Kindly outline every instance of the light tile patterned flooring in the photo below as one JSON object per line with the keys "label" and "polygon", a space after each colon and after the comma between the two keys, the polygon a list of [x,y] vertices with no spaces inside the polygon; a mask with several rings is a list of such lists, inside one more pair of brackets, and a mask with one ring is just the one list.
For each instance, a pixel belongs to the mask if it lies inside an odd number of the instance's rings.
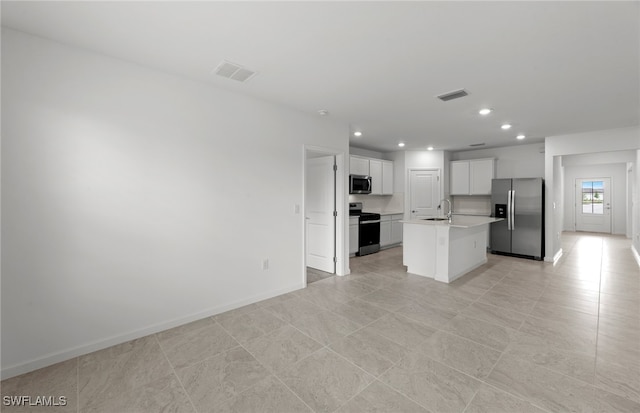
{"label": "light tile patterned flooring", "polygon": [[334,274],[326,272],[309,267],[307,267],[307,284],[310,284],[330,277],[335,276]]}
{"label": "light tile patterned flooring", "polygon": [[74,359],[2,382],[2,395],[50,395],[67,397],[67,407],[19,409],[6,407],[1,411],[102,412],[461,412],[640,412],[640,270],[631,253],[629,240],[620,237],[565,233],[563,239],[564,256],[559,265],[491,255],[487,264],[449,285],[405,273],[401,247],[351,260],[352,276],[322,279],[301,290]]}

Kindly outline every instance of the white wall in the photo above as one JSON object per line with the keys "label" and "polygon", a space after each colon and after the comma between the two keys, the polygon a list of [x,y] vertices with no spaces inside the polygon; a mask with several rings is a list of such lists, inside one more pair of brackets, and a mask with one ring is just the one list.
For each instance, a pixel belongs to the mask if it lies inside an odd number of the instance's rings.
{"label": "white wall", "polygon": [[405,151],[405,180],[406,178],[406,170],[414,168],[438,168],[442,172],[444,171],[445,163],[445,155],[443,151],[435,151]]}
{"label": "white wall", "polygon": [[[2,375],[6,377],[274,295],[303,287],[303,216],[294,212],[294,205],[303,203],[303,145],[310,144],[348,153],[348,126],[135,65],[12,31],[2,30]],[[263,272],[260,262],[269,257],[270,269]]]}
{"label": "white wall", "polygon": [[[553,194],[552,214],[554,222],[554,227],[555,233],[550,234],[556,242],[561,242],[561,236],[562,228],[564,228],[564,211],[566,207],[564,195],[568,189],[565,186],[565,169],[563,166],[563,156],[557,156],[553,158],[553,166],[554,176],[556,177],[554,185],[549,185],[545,180],[545,192]],[[545,248],[549,234],[545,234]],[[553,259],[553,256],[545,256],[546,259]],[[545,219],[549,215],[545,208]]]}
{"label": "white wall", "polygon": [[452,152],[451,156],[451,160],[463,160],[489,158],[496,158],[496,178],[511,178],[544,177],[544,144],[542,143],[509,146],[456,152]]}
{"label": "white wall", "polygon": [[349,147],[349,154],[359,156],[380,159],[390,160],[386,155],[381,152],[370,150],[354,147]]}
{"label": "white wall", "polygon": [[[636,160],[633,168],[635,172],[634,176],[635,180],[632,193],[633,204],[632,202],[632,216],[633,220],[632,225],[633,230],[632,235],[633,244],[636,254],[636,259],[640,260],[640,149],[636,151]],[[638,136],[638,145],[640,148],[640,136]]]}
{"label": "white wall", "polygon": [[[547,137],[545,141],[545,185],[546,189],[545,228],[545,259],[549,260],[561,252],[561,242],[558,234],[563,228],[562,221],[563,213],[559,213],[552,206],[558,205],[563,201],[564,195],[557,192],[557,186],[564,182],[564,178],[559,175],[557,168],[558,159],[553,159],[568,155],[585,154],[594,154],[602,152],[609,152],[633,150],[640,148],[640,127],[632,127],[589,132],[576,134]],[[640,217],[636,214],[633,218],[635,227]],[[637,191],[638,182],[635,185]]]}

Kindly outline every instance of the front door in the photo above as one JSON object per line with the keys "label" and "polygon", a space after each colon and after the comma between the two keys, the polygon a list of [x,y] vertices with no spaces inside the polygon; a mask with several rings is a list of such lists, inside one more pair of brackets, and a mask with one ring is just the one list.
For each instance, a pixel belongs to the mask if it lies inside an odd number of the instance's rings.
{"label": "front door", "polygon": [[410,219],[418,219],[438,215],[438,206],[440,198],[440,189],[439,174],[438,170],[410,170]]}
{"label": "front door", "polygon": [[306,266],[330,273],[335,273],[335,218],[334,214],[335,208],[335,173],[334,169],[335,161],[334,156],[324,156],[306,160],[306,223],[307,227]]}
{"label": "front door", "polygon": [[611,196],[610,191],[611,185],[610,178],[577,178],[576,183],[575,222],[576,231],[582,231],[606,233],[611,233]]}

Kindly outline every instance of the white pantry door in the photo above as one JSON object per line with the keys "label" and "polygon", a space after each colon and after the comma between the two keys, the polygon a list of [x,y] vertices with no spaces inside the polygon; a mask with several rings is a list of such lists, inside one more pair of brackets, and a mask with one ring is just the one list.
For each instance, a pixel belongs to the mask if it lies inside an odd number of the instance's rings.
{"label": "white pantry door", "polygon": [[583,231],[605,233],[611,233],[611,196],[610,191],[611,185],[610,178],[578,178],[576,181],[575,223],[576,231]]}
{"label": "white pantry door", "polygon": [[335,218],[334,214],[335,208],[335,156],[324,156],[306,160],[306,216],[306,266],[330,273],[335,273]]}
{"label": "white pantry door", "polygon": [[416,219],[438,215],[437,207],[439,202],[440,187],[439,174],[437,170],[410,170],[410,219]]}

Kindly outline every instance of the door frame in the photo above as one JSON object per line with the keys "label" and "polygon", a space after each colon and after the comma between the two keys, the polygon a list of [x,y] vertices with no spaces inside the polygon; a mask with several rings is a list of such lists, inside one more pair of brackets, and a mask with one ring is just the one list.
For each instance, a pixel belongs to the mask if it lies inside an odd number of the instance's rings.
{"label": "door frame", "polygon": [[444,193],[443,176],[441,168],[435,167],[411,167],[406,169],[405,186],[405,204],[404,213],[405,219],[410,219],[411,215],[411,175],[412,171],[433,171],[437,173],[439,185],[439,195],[440,199],[444,199]]}
{"label": "door frame", "polygon": [[[581,187],[579,188],[578,182],[587,181],[601,181],[608,180],[609,213],[609,232],[597,232],[595,233],[609,234],[613,234],[614,224],[613,218],[614,214],[613,189],[613,177],[598,176],[593,178],[589,177],[576,177],[574,184],[574,197],[573,226],[573,230],[577,232],[577,224],[579,211],[582,207],[582,199],[578,197],[578,191]],[[603,208],[607,208],[606,207],[603,200]],[[586,231],[580,230],[580,232],[590,232]]]}
{"label": "door frame", "polygon": [[336,260],[335,270],[335,274],[339,276],[347,275],[349,273],[348,260],[348,242],[345,242],[346,236],[348,229],[348,222],[345,218],[347,207],[346,189],[348,174],[346,174],[346,157],[345,153],[334,149],[310,145],[303,145],[302,156],[302,199],[300,215],[302,246],[302,266],[301,270],[303,286],[307,287],[306,264],[306,257],[307,253],[306,242],[307,238],[306,211],[306,176],[307,160],[310,154],[319,154],[325,156],[335,156],[335,160],[337,167],[335,183],[335,202],[337,214],[335,221],[335,235],[334,244]]}

